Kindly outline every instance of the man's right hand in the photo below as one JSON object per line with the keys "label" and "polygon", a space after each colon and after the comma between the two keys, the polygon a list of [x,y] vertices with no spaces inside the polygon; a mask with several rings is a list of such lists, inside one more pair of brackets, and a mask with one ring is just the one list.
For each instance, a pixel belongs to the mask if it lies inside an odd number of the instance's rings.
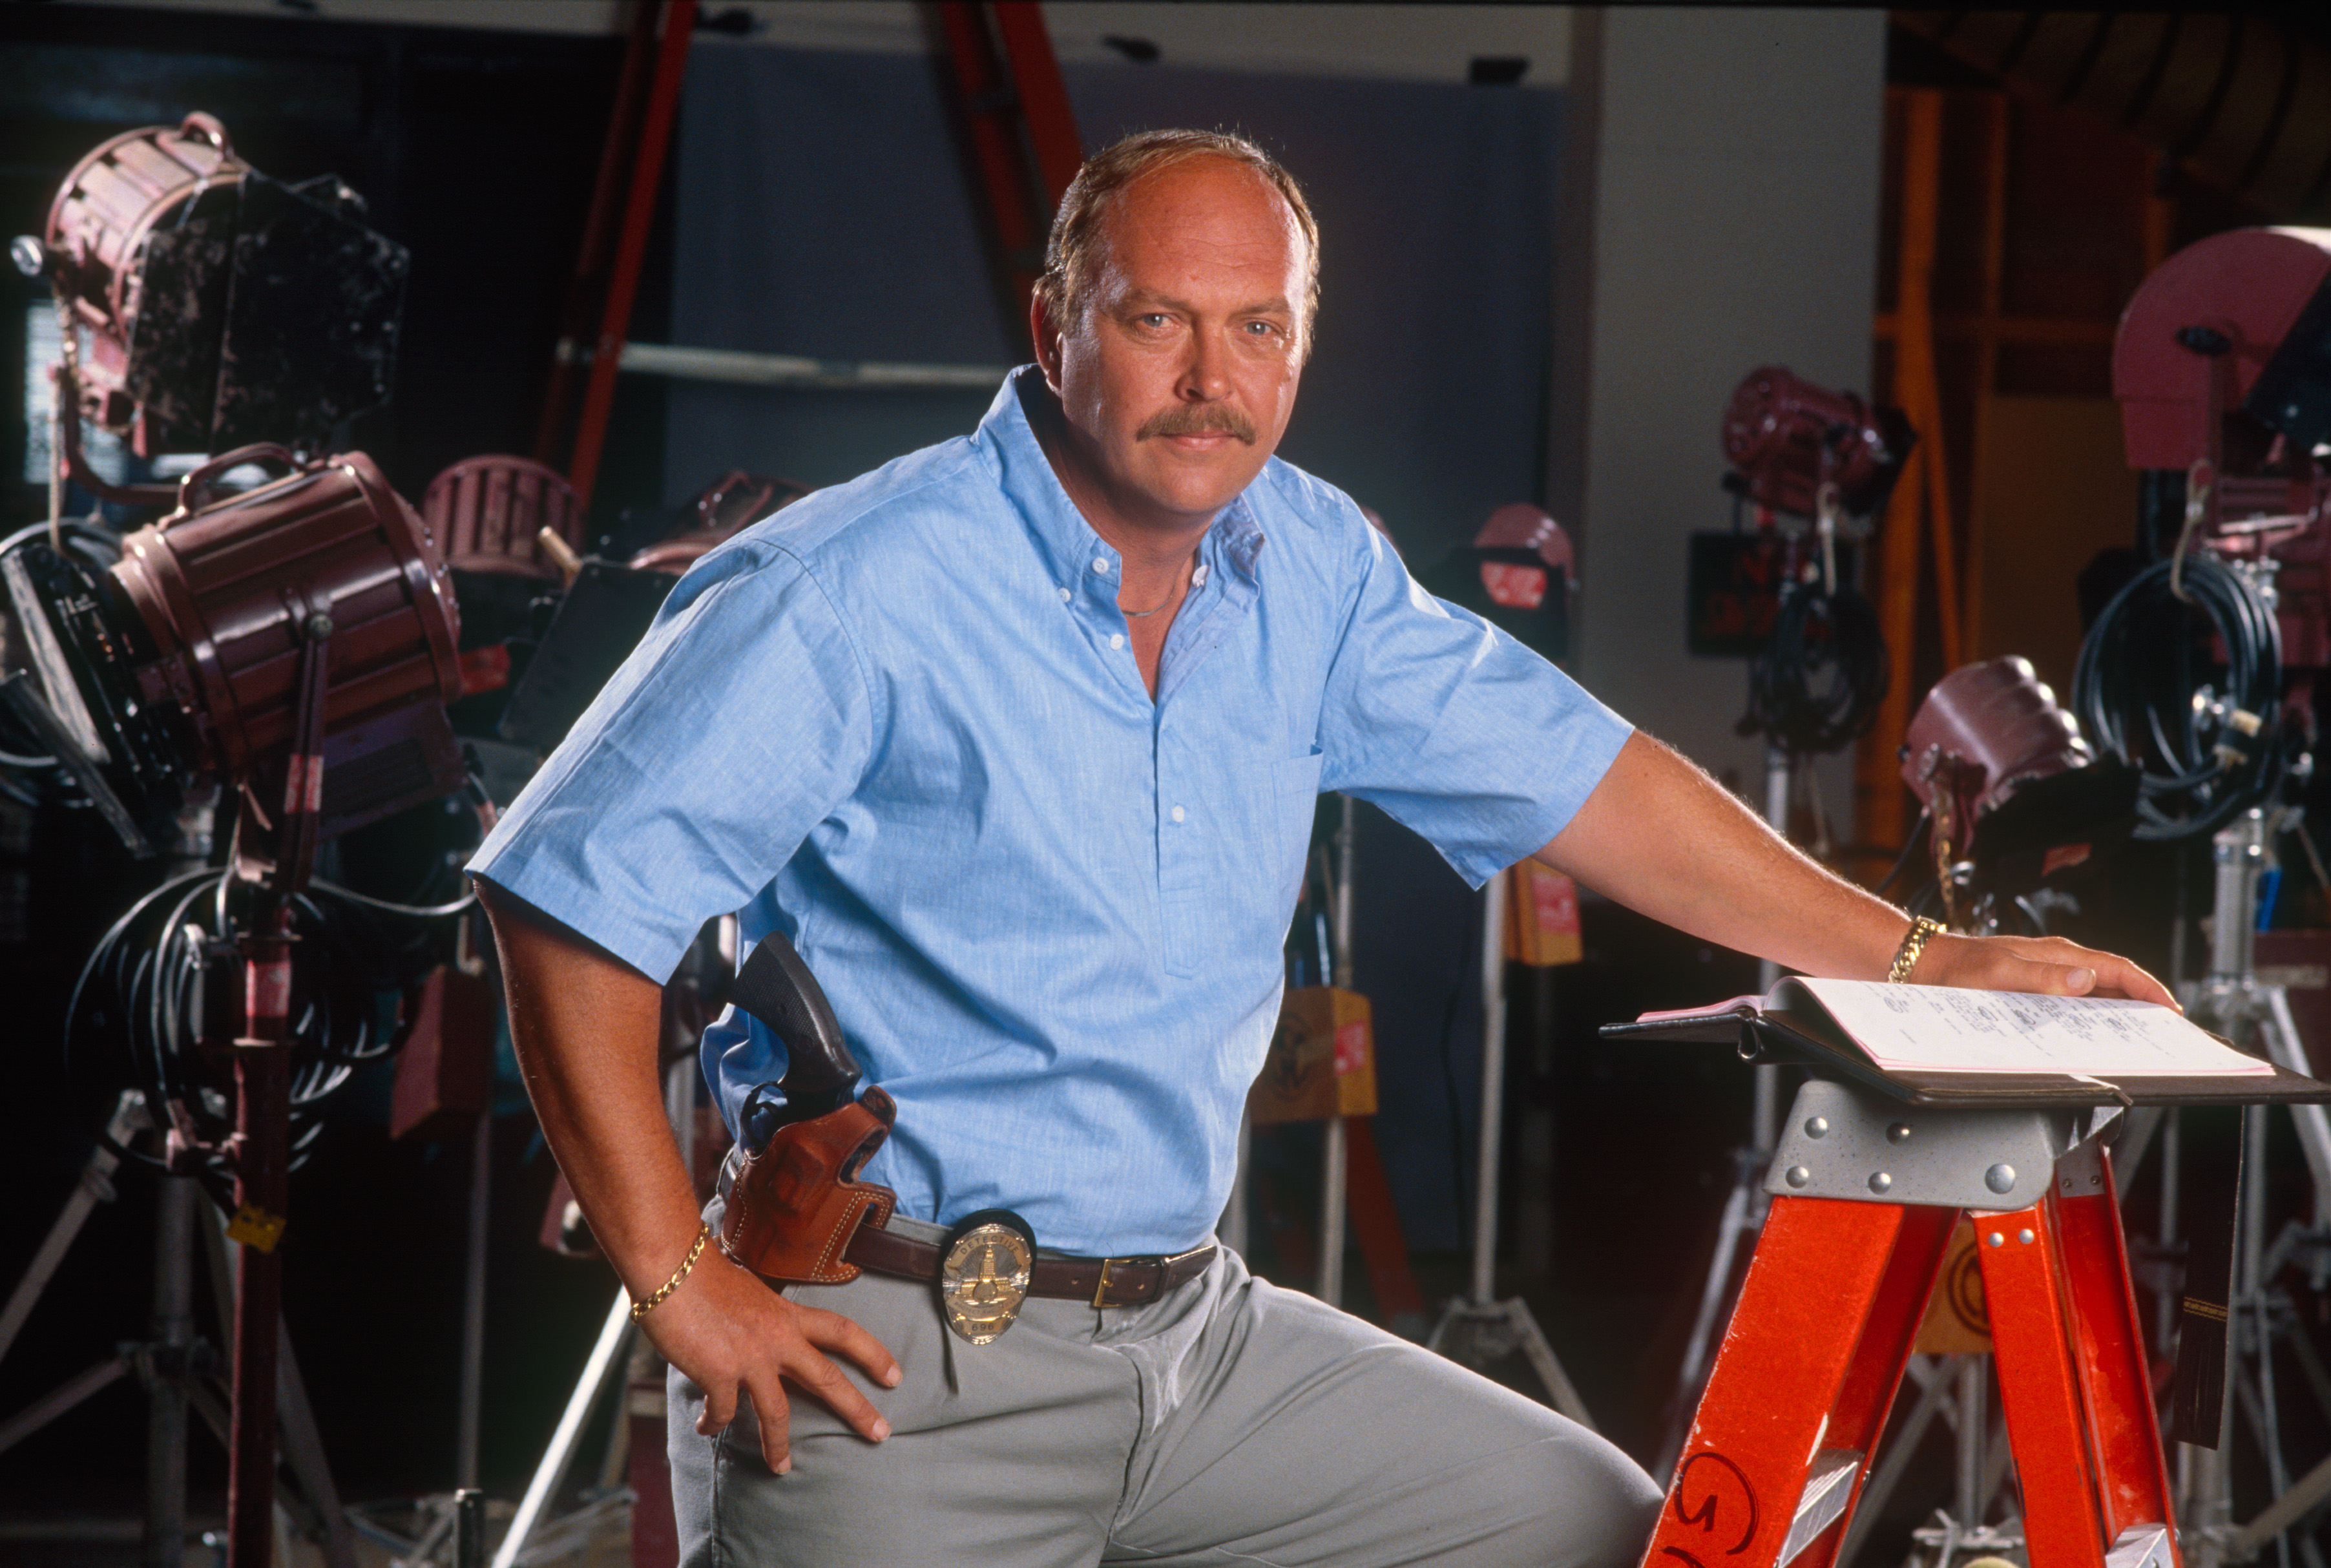
{"label": "man's right hand", "polygon": [[[639,971],[486,879],[476,884],[497,936],[516,1051],[545,1136],[597,1240],[635,1300],[645,1300],[678,1269],[697,1233],[698,1202],[666,1118],[658,1067],[662,987]],[[843,1355],[884,1386],[896,1386],[901,1375],[893,1356],[865,1329],[837,1314],[789,1302],[708,1242],[695,1268],[640,1322],[652,1345],[707,1393],[698,1429],[708,1435],[727,1428],[743,1398],[753,1402],[765,1457],[774,1471],[789,1468],[787,1381],[823,1402],[870,1441],[888,1437],[888,1425],[827,1353]]]}
{"label": "man's right hand", "polygon": [[892,1355],[871,1333],[843,1315],[793,1303],[719,1252],[716,1242],[674,1293],[642,1317],[642,1326],[660,1354],[706,1392],[695,1430],[707,1437],[728,1428],[744,1401],[750,1401],[756,1418],[764,1459],[774,1473],[790,1470],[789,1397],[784,1384],[790,1383],[820,1401],[869,1441],[880,1442],[890,1435],[890,1425],[832,1356],[844,1356],[883,1387],[897,1387],[903,1374]]}

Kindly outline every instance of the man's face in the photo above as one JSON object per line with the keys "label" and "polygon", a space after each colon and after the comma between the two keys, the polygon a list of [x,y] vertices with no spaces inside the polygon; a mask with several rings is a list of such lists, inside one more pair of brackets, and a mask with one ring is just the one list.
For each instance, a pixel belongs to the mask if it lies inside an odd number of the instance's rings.
{"label": "man's face", "polygon": [[1304,353],[1305,240],[1284,200],[1261,176],[1233,161],[1204,157],[1148,175],[1120,193],[1103,222],[1099,262],[1081,310],[1054,331],[1038,316],[1039,361],[1067,417],[1071,495],[1089,485],[1114,517],[1136,527],[1175,529],[1204,526],[1245,488],[1274,451],[1292,409]]}

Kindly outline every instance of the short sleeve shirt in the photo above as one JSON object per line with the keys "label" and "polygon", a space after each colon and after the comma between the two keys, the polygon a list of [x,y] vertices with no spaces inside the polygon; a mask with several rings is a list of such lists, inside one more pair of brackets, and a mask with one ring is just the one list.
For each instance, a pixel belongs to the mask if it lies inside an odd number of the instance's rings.
{"label": "short sleeve shirt", "polygon": [[[746,943],[783,931],[819,978],[864,1069],[898,1101],[898,1126],[863,1175],[897,1190],[901,1212],[943,1223],[986,1206],[1017,1210],[1044,1245],[1089,1256],[1179,1251],[1209,1234],[1231,1190],[1242,1104],[1273,1033],[1283,983],[1282,945],[1302,879],[1317,795],[1336,789],[1372,801],[1429,841],[1473,884],[1552,841],[1602,777],[1630,730],[1556,668],[1487,623],[1424,593],[1348,497],[1275,458],[1203,537],[1191,589],[1167,636],[1154,702],[1137,668],[1118,594],[1120,560],[1068,499],[1031,430],[1020,399],[1051,395],[1026,370],[1007,380],[978,431],[802,499],[707,555],[679,584],[647,636],[495,828],[471,868],[660,980],[709,917],[735,910]],[[756,1022],[732,1012],[705,1035],[704,1069],[730,1123],[754,1086],[783,1076],[784,1048]]]}

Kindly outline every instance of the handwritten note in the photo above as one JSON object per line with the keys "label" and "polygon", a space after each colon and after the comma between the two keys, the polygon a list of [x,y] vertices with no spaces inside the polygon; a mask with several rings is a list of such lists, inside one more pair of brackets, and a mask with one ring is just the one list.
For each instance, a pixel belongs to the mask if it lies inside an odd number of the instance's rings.
{"label": "handwritten note", "polygon": [[2272,1065],[2224,1046],[2168,1007],[2123,999],[2056,996],[1791,976],[1775,988],[1770,1004],[1786,1007],[1792,986],[1807,991],[1881,1068],[1889,1069],[1995,1072],[2056,1072],[2112,1079],[2162,1076],[2271,1076]]}

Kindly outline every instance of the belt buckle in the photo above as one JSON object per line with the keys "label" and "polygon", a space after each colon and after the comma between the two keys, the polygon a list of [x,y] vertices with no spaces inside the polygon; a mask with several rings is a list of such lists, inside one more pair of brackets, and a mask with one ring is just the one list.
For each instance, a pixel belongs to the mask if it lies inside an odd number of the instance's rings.
{"label": "belt buckle", "polygon": [[1028,1293],[1033,1261],[1032,1236],[1025,1221],[1006,1210],[982,1211],[957,1223],[943,1245],[937,1284],[941,1309],[950,1330],[975,1347],[992,1344],[1010,1327]]}

